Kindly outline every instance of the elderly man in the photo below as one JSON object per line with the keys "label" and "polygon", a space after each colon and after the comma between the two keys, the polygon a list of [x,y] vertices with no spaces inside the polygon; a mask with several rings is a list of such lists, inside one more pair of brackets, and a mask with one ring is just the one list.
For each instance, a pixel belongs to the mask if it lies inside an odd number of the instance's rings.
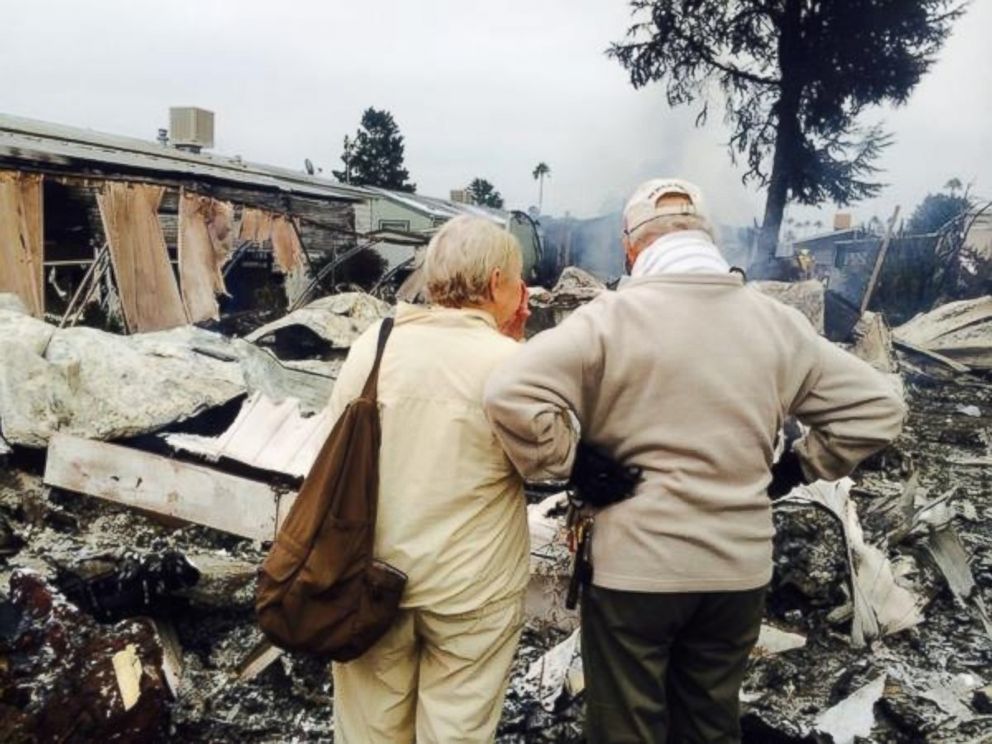
{"label": "elderly man", "polygon": [[[601,510],[595,517],[592,542],[592,580],[581,601],[582,645],[587,681],[587,736],[589,742],[734,742],[740,739],[738,696],[746,661],[759,633],[766,587],[771,578],[773,525],[768,491],[780,493],[802,480],[838,479],[898,436],[904,415],[903,405],[883,376],[855,357],[820,338],[802,314],[746,286],[741,273],[732,271],[716,246],[699,189],[681,180],[657,179],[641,185],[625,207],[623,242],[632,279],[618,291],[604,294],[531,342],[497,369],[487,385],[485,407],[505,450],[525,478],[566,478],[571,471],[578,437],[572,417],[580,423],[581,439],[626,466],[641,467],[644,476],[633,497]],[[777,432],[791,415],[811,428],[771,472]]]}

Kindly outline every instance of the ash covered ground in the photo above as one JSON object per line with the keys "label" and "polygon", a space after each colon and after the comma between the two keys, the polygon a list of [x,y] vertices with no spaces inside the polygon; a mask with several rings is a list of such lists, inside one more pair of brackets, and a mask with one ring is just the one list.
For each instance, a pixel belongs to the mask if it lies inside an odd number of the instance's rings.
{"label": "ash covered ground", "polygon": [[[961,463],[986,459],[992,446],[992,384],[944,380],[911,371],[903,375],[910,412],[903,435],[890,450],[865,464],[855,476],[858,485],[853,494],[868,541],[889,546],[887,553],[893,560],[910,562],[915,571],[909,578],[928,599],[920,625],[873,642],[865,649],[852,648],[848,634],[850,621],[831,622],[830,613],[847,600],[841,531],[829,516],[814,510],[776,512],[776,568],[767,616],[785,627],[807,634],[807,647],[753,660],[744,686],[746,742],[811,741],[800,734],[826,709],[884,675],[884,693],[873,707],[875,721],[867,740],[881,742],[982,742],[992,740],[992,717],[983,688],[992,680],[992,639],[975,609],[992,601],[992,467]],[[894,546],[891,535],[899,530],[899,501],[914,471],[920,487],[936,497],[947,496],[957,504],[953,527],[967,551],[977,586],[970,602],[957,602],[920,537],[911,537]]]}
{"label": "ash covered ground", "polygon": [[[176,701],[163,704],[162,725],[145,728],[142,733],[160,741],[333,742],[332,691],[327,666],[306,656],[285,654],[252,681],[237,681],[238,667],[262,637],[253,619],[253,581],[242,574],[219,586],[199,587],[158,614],[173,626],[182,649],[183,672]],[[211,559],[258,564],[264,556],[256,544],[197,526],[171,527],[142,515],[69,493],[49,490],[31,469],[6,468],[0,475],[0,510],[8,541],[23,542],[17,554],[3,558],[0,581],[7,588],[13,574],[26,572],[44,582],[56,594],[63,572],[86,562],[118,563],[125,556],[157,555],[176,550],[201,564]],[[14,633],[9,626],[0,646],[0,737],[7,742],[35,741],[33,716],[45,717],[53,702],[54,677],[28,657],[36,651],[45,656],[46,663],[59,654],[73,659],[72,674],[84,677],[78,666],[98,668],[110,651],[86,643],[48,650],[27,648],[23,636],[47,630],[33,626],[28,633]],[[580,701],[565,701],[556,713],[546,713],[534,699],[511,687],[500,729],[499,741],[580,741]],[[526,629],[514,672],[516,689],[531,663],[568,634],[551,628]],[[101,627],[110,638],[124,633],[135,620],[124,620]],[[117,731],[102,730],[111,740],[128,741],[132,730],[124,725]]]}
{"label": "ash covered ground", "polygon": [[[957,505],[953,525],[970,558],[977,589],[968,602],[957,601],[919,537],[910,536],[886,551],[891,558],[912,561],[916,571],[910,578],[928,599],[920,625],[874,641],[864,650],[851,647],[849,621],[838,610],[850,599],[840,530],[828,514],[814,509],[777,509],[776,570],[767,618],[781,628],[807,636],[806,647],[753,658],[744,687],[746,742],[830,741],[808,733],[821,713],[883,675],[884,692],[874,706],[870,742],[977,742],[992,739],[992,711],[983,692],[992,668],[992,642],[975,608],[991,605],[992,553],[992,468],[978,463],[992,451],[992,385],[983,380],[938,379],[916,370],[903,374],[911,414],[904,433],[893,448],[861,467],[853,495],[869,542],[881,544],[899,527],[899,503],[912,472],[931,497],[947,496]],[[261,638],[252,616],[252,580],[244,574],[225,585],[197,588],[161,613],[174,626],[182,651],[183,673],[175,702],[162,701],[163,716],[154,736],[164,741],[333,741],[333,692],[324,665],[303,657],[285,654],[252,681],[237,681],[236,674],[246,655]],[[7,545],[21,548],[4,558],[0,578],[5,587],[15,570],[35,572],[56,591],[64,572],[86,562],[177,551],[200,563],[211,558],[253,565],[263,557],[255,544],[200,527],[167,525],[134,512],[42,486],[38,463],[14,459],[0,476],[0,507]],[[564,695],[550,713],[521,684],[529,665],[567,636],[559,629],[529,627],[524,635],[497,740],[504,742],[581,742],[582,698]],[[6,741],[32,741],[30,734],[19,738],[16,725],[45,710],[54,689],[50,675],[24,679],[17,669],[36,670],[16,649],[6,648],[0,670]],[[111,637],[124,633],[132,619],[100,626]],[[99,648],[73,649],[71,642],[64,654],[105,653]]]}
{"label": "ash covered ground", "polygon": [[[763,643],[751,660],[742,695],[744,742],[992,742],[992,627],[986,608],[992,606],[992,378],[956,372],[931,354],[899,353],[899,376],[910,412],[905,431],[895,445],[861,466],[848,493],[868,552],[851,552],[851,524],[822,508],[787,499],[776,504],[775,574],[769,596],[766,624],[789,644]],[[18,446],[0,458],[0,742],[82,741],[333,742],[333,692],[325,665],[305,657],[283,654],[253,677],[250,656],[262,640],[253,615],[254,574],[264,554],[259,543],[43,485],[45,451]],[[524,633],[497,736],[500,742],[582,742],[582,684],[536,689],[532,671],[570,636],[553,615],[537,615]],[[897,632],[874,634],[861,646],[854,639],[864,601],[852,576],[863,578],[870,551],[889,573],[892,593],[912,598],[917,617]],[[550,325],[603,288],[579,286],[537,302],[536,326]],[[218,435],[236,412],[219,407],[221,421],[197,421]],[[887,369],[892,342],[865,345],[867,359],[880,351]],[[562,576],[552,571],[542,579],[552,587]]]}

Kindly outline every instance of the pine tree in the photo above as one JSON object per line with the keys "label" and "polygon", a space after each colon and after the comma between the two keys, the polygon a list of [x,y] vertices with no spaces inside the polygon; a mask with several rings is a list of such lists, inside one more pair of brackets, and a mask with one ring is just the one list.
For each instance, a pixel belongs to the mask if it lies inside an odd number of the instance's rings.
{"label": "pine tree", "polygon": [[360,127],[353,140],[345,137],[342,160],[345,164],[345,170],[332,172],[337,180],[356,185],[375,186],[398,191],[415,192],[416,184],[408,182],[409,174],[404,165],[404,139],[391,113],[385,110],[378,110],[370,107],[363,114]]}
{"label": "pine tree", "polygon": [[969,198],[950,193],[944,193],[928,194],[924,199],[915,209],[907,223],[907,228],[911,233],[922,234],[936,232],[962,213],[970,208]]}
{"label": "pine tree", "polygon": [[706,122],[709,91],[720,91],[732,133],[729,144],[732,158],[745,156],[748,168],[743,178],[768,188],[759,245],[765,257],[773,256],[785,206],[790,201],[813,206],[830,199],[841,206],[877,194],[883,185],[874,180],[877,157],[891,140],[879,127],[860,128],[858,118],[866,107],[885,102],[903,104],[934,60],[955,19],[965,11],[962,0],[715,0],[632,0],[631,5],[637,21],[629,30],[625,42],[613,44],[607,52],[626,68],[634,88],[664,80],[669,105],[701,103],[696,124]]}
{"label": "pine tree", "polygon": [[487,179],[477,178],[472,181],[467,189],[475,204],[500,209],[504,206],[504,200],[500,194]]}

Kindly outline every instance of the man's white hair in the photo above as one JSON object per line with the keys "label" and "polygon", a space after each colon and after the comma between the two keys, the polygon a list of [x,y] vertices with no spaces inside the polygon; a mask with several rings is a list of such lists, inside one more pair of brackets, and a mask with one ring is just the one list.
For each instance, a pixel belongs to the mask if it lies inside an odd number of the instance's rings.
{"label": "man's white hair", "polygon": [[689,230],[699,230],[707,233],[712,239],[716,240],[716,233],[710,221],[704,217],[692,215],[667,215],[654,218],[631,232],[628,237],[630,244],[642,250],[652,242],[670,233]]}
{"label": "man's white hair", "polygon": [[520,273],[522,265],[522,251],[515,236],[485,218],[464,215],[453,218],[443,225],[428,244],[424,264],[426,286],[432,302],[449,307],[475,306],[490,300],[490,280],[494,270],[499,269],[507,274]]}

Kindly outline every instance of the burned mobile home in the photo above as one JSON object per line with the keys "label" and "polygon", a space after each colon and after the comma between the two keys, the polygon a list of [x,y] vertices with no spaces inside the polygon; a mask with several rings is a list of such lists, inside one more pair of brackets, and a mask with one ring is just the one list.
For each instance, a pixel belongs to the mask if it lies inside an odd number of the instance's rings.
{"label": "burned mobile home", "polygon": [[542,250],[536,227],[526,215],[426,197],[348,185],[304,173],[204,151],[213,144],[213,114],[199,109],[173,109],[172,145],[165,135],[156,143],[0,114],[0,289],[17,294],[33,315],[73,324],[79,322],[132,332],[166,329],[192,323],[199,324],[258,310],[268,320],[340,285],[357,284],[367,289],[403,279],[412,269],[414,249],[424,245],[439,225],[459,213],[480,216],[505,226],[522,242],[527,276],[532,278]]}
{"label": "burned mobile home", "polygon": [[98,324],[134,331],[158,330],[218,319],[221,315],[265,306],[278,312],[293,304],[309,283],[310,259],[344,251],[355,244],[355,206],[370,198],[366,191],[295,172],[201,151],[212,144],[212,120],[205,111],[174,110],[174,125],[187,113],[195,125],[187,132],[174,132],[176,146],[0,115],[0,230],[1,290],[16,293],[34,316],[70,321],[99,306]]}

